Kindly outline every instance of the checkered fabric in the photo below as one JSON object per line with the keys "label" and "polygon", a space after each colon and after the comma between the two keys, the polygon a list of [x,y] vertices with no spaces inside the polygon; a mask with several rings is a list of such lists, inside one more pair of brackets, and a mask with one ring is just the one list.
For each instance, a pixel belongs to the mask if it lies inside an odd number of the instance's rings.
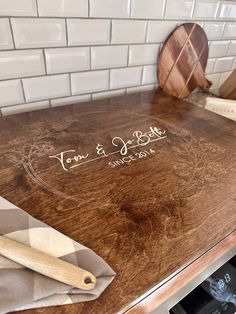
{"label": "checkered fabric", "polygon": [[52,228],[31,216],[26,212],[0,197],[0,234],[12,239],[61,259],[70,263],[81,267],[93,273],[97,279],[96,287],[90,291],[86,291],[74,288],[39,274],[0,255],[0,313],[6,313],[10,311],[21,310],[40,307],[68,304],[93,300],[99,297],[104,290],[112,281],[115,275],[114,271],[109,267],[105,261],[91,250],[74,241]]}

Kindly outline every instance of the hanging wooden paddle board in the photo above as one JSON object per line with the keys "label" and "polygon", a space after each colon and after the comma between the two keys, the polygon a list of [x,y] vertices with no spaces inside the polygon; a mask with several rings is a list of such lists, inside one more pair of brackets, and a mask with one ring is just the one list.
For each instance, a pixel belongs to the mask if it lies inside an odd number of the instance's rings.
{"label": "hanging wooden paddle board", "polygon": [[198,24],[192,23],[185,23],[176,28],[174,32],[170,34],[163,46],[160,55],[158,63],[158,74],[159,86],[166,92],[179,98],[183,98],[189,95],[197,86],[201,87],[204,91],[208,92],[211,84],[205,77],[205,70],[208,58],[208,39],[203,29]]}

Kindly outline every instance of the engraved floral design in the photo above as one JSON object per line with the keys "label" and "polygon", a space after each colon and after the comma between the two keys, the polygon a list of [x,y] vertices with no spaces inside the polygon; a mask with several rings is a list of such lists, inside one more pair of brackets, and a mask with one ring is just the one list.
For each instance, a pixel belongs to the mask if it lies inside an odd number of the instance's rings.
{"label": "engraved floral design", "polygon": [[[166,208],[165,215],[166,213],[165,226],[165,233],[167,238],[174,238],[183,236],[187,227],[184,214],[184,211],[187,207],[188,199],[204,191],[208,191],[216,188],[222,184],[221,178],[228,172],[226,156],[224,147],[209,142],[205,139],[201,137],[194,137],[188,130],[175,130],[173,133],[174,137],[172,142],[170,144],[170,149],[174,156],[174,162],[172,165],[173,173],[176,178],[176,183],[166,197],[162,199],[163,201],[160,208]],[[174,141],[176,145],[172,145]]]}
{"label": "engraved floral design", "polygon": [[5,156],[13,163],[17,166],[28,165],[32,163],[34,156],[43,156],[47,153],[49,153],[55,150],[55,147],[49,139],[48,141],[49,134],[44,132],[40,129],[35,135],[33,141],[33,143],[27,143],[25,138],[22,137],[15,140],[14,140],[13,144],[15,145],[25,143],[25,145],[20,148],[15,148],[10,150]]}
{"label": "engraved floral design", "polygon": [[[208,142],[203,138],[196,138],[187,130],[183,128],[179,129],[174,125],[165,121],[158,119],[160,126],[168,130],[169,135],[168,138],[170,151],[174,154],[174,158],[173,171],[176,178],[176,187],[167,195],[162,195],[162,199],[166,202],[177,202],[201,191],[203,187],[212,187],[218,184],[218,178],[227,172],[222,166],[220,158],[224,158],[224,149],[218,145]],[[47,190],[62,197],[71,199],[75,201],[82,201],[77,197],[68,195],[65,193],[61,192],[50,186],[39,176],[40,170],[31,166],[35,157],[42,157],[55,152],[56,148],[50,139],[64,131],[67,127],[71,126],[73,122],[78,121],[76,118],[63,121],[63,125],[57,124],[47,131],[44,124],[40,123],[35,126],[33,139],[31,143],[28,143],[26,138],[22,137],[15,139],[13,144],[19,147],[10,150],[5,156],[18,167],[23,167],[33,181],[40,185]],[[210,158],[217,153],[217,159]]]}
{"label": "engraved floral design", "polygon": [[23,167],[32,181],[41,186],[48,191],[59,196],[63,198],[70,199],[74,201],[82,201],[79,198],[72,196],[66,194],[54,188],[49,185],[39,176],[38,171],[32,164],[35,157],[42,157],[51,153],[55,152],[56,148],[50,139],[54,133],[61,132],[74,121],[77,119],[67,119],[63,124],[63,126],[60,124],[55,125],[52,129],[48,131],[44,131],[45,126],[41,123],[38,123],[32,131],[34,134],[32,143],[28,143],[26,137],[20,137],[14,140],[12,143],[17,146],[21,145],[21,147],[13,148],[4,156],[17,167]]}
{"label": "engraved floral design", "polygon": [[[195,193],[201,189],[206,186],[214,186],[217,184],[219,177],[226,173],[226,169],[223,168],[220,159],[224,158],[225,149],[215,144],[207,142],[202,138],[195,138],[191,135],[182,139],[182,143],[177,146],[173,146],[172,149],[176,157],[176,164],[172,166],[174,171],[179,180],[179,184],[180,188],[178,192],[183,196],[183,193],[186,197],[188,194]],[[217,161],[215,157],[217,153]]]}

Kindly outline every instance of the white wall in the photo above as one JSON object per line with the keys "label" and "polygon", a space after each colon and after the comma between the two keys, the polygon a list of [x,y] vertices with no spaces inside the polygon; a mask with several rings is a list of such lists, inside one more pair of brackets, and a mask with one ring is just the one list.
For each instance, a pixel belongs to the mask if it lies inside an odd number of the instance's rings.
{"label": "white wall", "polygon": [[196,21],[204,27],[209,39],[210,50],[207,71],[209,79],[213,81],[213,89],[217,88],[236,67],[236,1],[198,0],[0,0],[0,108],[2,116],[18,112],[62,105],[144,90],[156,88],[156,63],[160,46],[170,32],[179,24],[186,21]]}

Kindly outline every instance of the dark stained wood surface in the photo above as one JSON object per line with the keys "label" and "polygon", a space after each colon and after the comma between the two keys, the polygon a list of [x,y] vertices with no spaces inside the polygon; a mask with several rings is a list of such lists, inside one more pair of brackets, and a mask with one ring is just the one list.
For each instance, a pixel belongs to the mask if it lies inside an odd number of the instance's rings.
{"label": "dark stained wood surface", "polygon": [[[115,280],[98,300],[82,304],[26,311],[25,313],[87,313],[116,313],[174,272],[199,256],[235,229],[236,217],[236,126],[234,122],[186,102],[167,95],[160,91],[124,96],[111,99],[0,118],[0,195],[22,208],[37,218],[77,241],[89,247],[105,259],[117,273]],[[158,140],[156,135],[150,136],[151,142],[145,146],[129,148],[127,156],[133,155],[131,162],[113,168],[107,163],[119,160],[122,156],[118,153],[83,164],[65,171],[58,159],[48,157],[68,150],[75,150],[77,154],[89,154],[88,159],[83,159],[81,162],[99,157],[96,152],[97,143],[102,145],[107,154],[117,149],[111,142],[112,138],[119,137],[127,141],[133,139],[133,132],[139,130],[144,144],[151,126],[166,131],[165,138]],[[66,169],[77,164],[67,154],[64,165]],[[138,158],[140,151],[149,151],[146,157]],[[136,146],[134,141],[130,146]]]}
{"label": "dark stained wood surface", "polygon": [[203,90],[208,91],[211,85],[211,84],[205,77],[205,72],[208,56],[208,40],[205,31],[197,23],[184,23],[176,28],[169,36],[163,46],[158,61],[158,79],[160,87],[166,92],[179,98],[183,98],[187,96],[198,86],[202,88]]}
{"label": "dark stained wood surface", "polygon": [[132,307],[126,312],[129,314],[143,314],[150,313],[158,308],[159,314],[168,313],[168,310],[175,305],[177,300],[182,300],[188,293],[194,289],[223,265],[231,258],[234,256],[236,247],[236,232],[233,232],[226,237],[209,250],[178,273],[173,275],[167,282],[142,299],[139,303]]}

